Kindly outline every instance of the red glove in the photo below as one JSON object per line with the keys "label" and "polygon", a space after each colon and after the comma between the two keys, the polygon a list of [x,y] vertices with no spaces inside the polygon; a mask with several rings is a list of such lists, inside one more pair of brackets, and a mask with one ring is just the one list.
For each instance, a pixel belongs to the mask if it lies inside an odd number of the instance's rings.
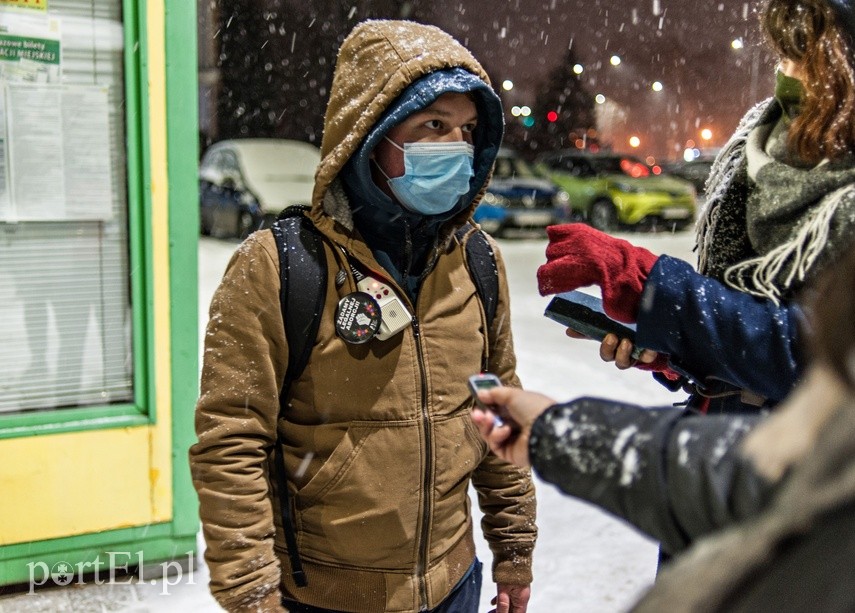
{"label": "red glove", "polygon": [[643,248],[637,247],[622,239],[618,239],[583,224],[565,224],[547,227],[549,242],[546,251],[547,263],[539,267],[537,274],[539,290],[542,295],[567,292],[584,286],[598,285],[602,288],[603,306],[606,313],[614,319],[629,323],[636,321],[642,291],[644,283],[658,256]]}

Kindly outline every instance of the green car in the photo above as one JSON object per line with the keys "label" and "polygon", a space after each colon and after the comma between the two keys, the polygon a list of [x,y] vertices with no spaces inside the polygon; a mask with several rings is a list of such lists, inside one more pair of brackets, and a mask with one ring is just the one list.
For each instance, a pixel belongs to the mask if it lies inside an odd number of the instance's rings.
{"label": "green car", "polygon": [[569,195],[569,205],[573,216],[585,220],[598,230],[609,231],[628,226],[644,225],[675,230],[684,229],[693,222],[696,210],[696,192],[691,183],[674,177],[653,174],[648,166],[631,156],[611,153],[593,153],[577,150],[567,150],[544,155],[538,161],[539,168]]}

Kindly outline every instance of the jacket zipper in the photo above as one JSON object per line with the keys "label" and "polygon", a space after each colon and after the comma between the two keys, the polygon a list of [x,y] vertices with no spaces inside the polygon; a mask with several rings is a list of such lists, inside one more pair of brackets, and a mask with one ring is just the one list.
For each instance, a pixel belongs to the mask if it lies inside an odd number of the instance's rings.
{"label": "jacket zipper", "polygon": [[425,454],[423,502],[421,530],[419,537],[419,557],[417,569],[420,597],[420,610],[425,611],[427,607],[426,573],[428,565],[428,538],[430,515],[431,472],[432,456],[430,421],[428,412],[427,391],[427,380],[421,343],[421,335],[418,317],[413,316],[412,323],[416,345],[417,358],[421,377],[421,407],[425,436]]}

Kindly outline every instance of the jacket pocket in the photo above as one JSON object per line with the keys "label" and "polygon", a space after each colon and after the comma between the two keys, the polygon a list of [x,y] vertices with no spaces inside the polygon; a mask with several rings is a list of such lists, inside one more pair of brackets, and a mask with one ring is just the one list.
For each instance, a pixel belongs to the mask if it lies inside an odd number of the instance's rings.
{"label": "jacket pocket", "polygon": [[422,501],[427,494],[422,488],[424,468],[420,430],[417,423],[407,421],[351,427],[344,438],[320,469],[297,495],[298,523],[301,553],[316,561],[345,567],[396,570],[411,570],[415,563]]}
{"label": "jacket pocket", "polygon": [[298,510],[311,506],[329,489],[335,486],[336,482],[345,476],[347,471],[358,455],[360,450],[375,429],[368,426],[352,425],[347,429],[344,437],[321,467],[302,488],[298,489],[296,497],[296,503]]}

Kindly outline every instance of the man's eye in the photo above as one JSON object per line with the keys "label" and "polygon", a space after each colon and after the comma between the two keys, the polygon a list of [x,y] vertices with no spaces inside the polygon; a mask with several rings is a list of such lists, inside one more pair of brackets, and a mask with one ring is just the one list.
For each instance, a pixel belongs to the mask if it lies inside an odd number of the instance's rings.
{"label": "man's eye", "polygon": [[433,120],[428,120],[425,124],[426,127],[433,130],[437,130],[442,128],[442,122],[436,119],[431,119]]}
{"label": "man's eye", "polygon": [[476,124],[472,123],[473,124],[466,124],[462,127],[462,131],[465,133],[473,133],[476,127]]}

